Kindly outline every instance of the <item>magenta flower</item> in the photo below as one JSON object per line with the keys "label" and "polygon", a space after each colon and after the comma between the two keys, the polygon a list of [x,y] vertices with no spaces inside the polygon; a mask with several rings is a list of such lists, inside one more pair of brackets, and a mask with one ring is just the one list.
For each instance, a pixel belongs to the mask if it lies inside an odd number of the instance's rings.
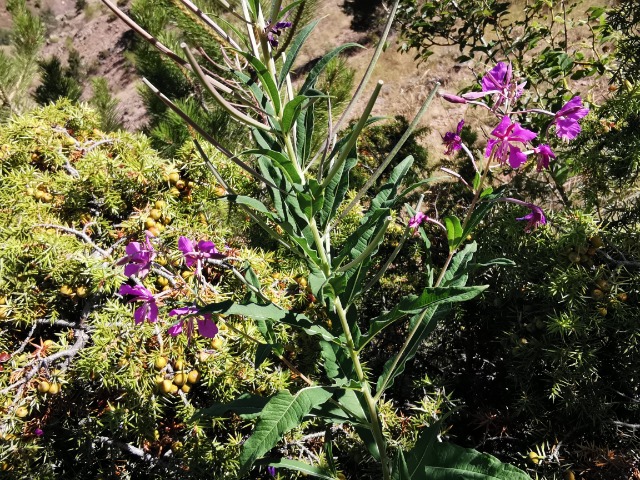
{"label": "magenta flower", "polygon": [[42,429],[38,428],[37,427],[34,431],[34,434],[39,437],[43,436],[44,435],[44,431]]}
{"label": "magenta flower", "polygon": [[154,323],[157,321],[158,313],[158,309],[154,295],[146,288],[141,285],[132,286],[125,284],[120,287],[119,294],[123,296],[127,295],[134,296],[129,301],[129,303],[138,302],[143,302],[141,306],[135,310],[134,315],[135,323],[140,324],[147,318],[149,322]]}
{"label": "magenta flower", "polygon": [[529,203],[525,203],[524,206],[528,207],[531,211],[530,213],[522,217],[515,219],[521,221],[526,221],[528,222],[525,228],[525,232],[529,232],[534,229],[539,225],[544,225],[547,223],[544,213],[541,208],[533,204]]}
{"label": "magenta flower", "polygon": [[201,316],[204,318],[197,320],[199,333],[203,336],[209,338],[214,338],[218,331],[218,328],[212,318],[212,314],[200,314],[198,308],[194,306],[190,306],[171,310],[168,316],[179,316],[177,317],[187,316],[187,318],[182,319],[177,323],[168,329],[168,331],[172,336],[176,336],[183,332],[183,328],[188,339],[190,340],[193,334],[194,329],[193,320],[193,316]]}
{"label": "magenta flower", "polygon": [[126,255],[116,263],[119,265],[126,264],[124,271],[125,276],[130,277],[136,274],[139,278],[143,278],[147,276],[150,270],[151,264],[156,255],[156,253],[150,242],[149,236],[148,235],[144,244],[137,242],[130,242],[126,247]]}
{"label": "magenta flower", "polygon": [[191,268],[194,264],[198,273],[200,273],[202,266],[202,261],[210,258],[219,259],[225,258],[225,255],[219,252],[213,242],[202,240],[195,245],[189,238],[181,236],[178,241],[178,249],[184,254],[186,266]]}
{"label": "magenta flower", "polygon": [[580,96],[575,96],[564,105],[555,115],[554,122],[556,126],[556,133],[558,137],[566,141],[574,140],[580,132],[581,128],[578,121],[584,117],[589,113],[589,109],[583,106],[582,101]]}
{"label": "magenta flower", "polygon": [[481,82],[483,94],[497,94],[496,106],[501,105],[505,100],[518,98],[522,94],[525,83],[517,84],[512,82],[512,67],[510,63],[500,62],[482,78]]}
{"label": "magenta flower", "polygon": [[504,116],[499,124],[491,133],[492,136],[497,137],[488,141],[485,154],[488,159],[492,154],[502,165],[508,161],[512,168],[517,168],[526,162],[526,155],[519,148],[512,144],[514,142],[525,144],[535,138],[537,134],[529,130],[522,128],[518,122],[512,122],[508,116]]}
{"label": "magenta flower", "polygon": [[538,172],[549,168],[550,159],[555,159],[556,156],[549,146],[550,145],[545,144],[541,144],[532,150],[537,156],[538,161],[537,168]]}
{"label": "magenta flower", "polygon": [[267,469],[268,472],[271,477],[275,478],[276,476],[276,468],[272,466],[269,466]]}
{"label": "magenta flower", "polygon": [[416,229],[423,223],[426,222],[428,218],[425,214],[421,212],[417,212],[416,215],[409,220],[409,225],[407,225],[411,228]]}
{"label": "magenta flower", "polygon": [[446,132],[443,138],[443,142],[447,147],[445,154],[449,155],[456,151],[461,149],[462,140],[460,134],[464,125],[464,120],[462,120],[458,123],[456,132]]}

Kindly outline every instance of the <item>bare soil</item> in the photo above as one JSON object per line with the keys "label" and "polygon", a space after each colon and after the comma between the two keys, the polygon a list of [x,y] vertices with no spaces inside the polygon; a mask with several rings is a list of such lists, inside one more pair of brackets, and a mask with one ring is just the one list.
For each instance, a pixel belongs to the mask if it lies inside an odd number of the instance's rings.
{"label": "bare soil", "polygon": [[[104,76],[120,102],[125,128],[132,130],[140,129],[146,123],[145,110],[137,89],[140,83],[133,66],[124,56],[129,30],[98,0],[87,0],[87,6],[80,12],[76,12],[75,0],[27,0],[27,4],[47,20],[49,35],[42,57],[57,55],[65,62],[71,47],[78,51],[90,76]],[[354,117],[360,114],[377,80],[383,80],[384,86],[374,111],[375,115],[393,116],[400,114],[412,119],[436,81],[440,82],[442,89],[453,92],[475,81],[472,70],[481,71],[485,69],[482,65],[456,64],[457,49],[450,47],[441,47],[424,63],[416,64],[412,54],[402,54],[397,51],[396,39],[392,37],[390,44],[377,65],[371,84],[355,110]],[[349,65],[356,70],[356,77],[366,69],[375,47],[375,40],[364,34],[353,31],[350,27],[351,18],[341,10],[342,0],[321,0],[318,15],[322,20],[299,59],[299,65],[304,65],[320,57],[336,46],[348,42],[359,43],[367,47],[350,53]],[[453,130],[462,116],[489,132],[492,119],[478,109],[468,109],[462,105],[453,105],[436,98],[422,122],[431,131],[424,140],[433,158],[441,155],[441,137],[447,130]],[[6,0],[0,0],[0,28],[5,28],[10,24],[6,8]],[[90,88],[86,88],[84,99],[90,97]]]}

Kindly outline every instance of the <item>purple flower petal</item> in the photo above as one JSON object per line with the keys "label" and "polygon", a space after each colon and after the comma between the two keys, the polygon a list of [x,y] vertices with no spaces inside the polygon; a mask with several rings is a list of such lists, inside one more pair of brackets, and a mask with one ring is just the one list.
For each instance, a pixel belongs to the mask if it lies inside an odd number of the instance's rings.
{"label": "purple flower petal", "polygon": [[182,321],[181,321],[168,328],[168,333],[174,337],[182,333]]}
{"label": "purple flower petal", "polygon": [[567,118],[558,118],[555,123],[556,125],[556,133],[558,137],[567,142],[576,138],[580,132],[581,128],[577,121]]}
{"label": "purple flower petal", "polygon": [[566,141],[570,141],[577,137],[581,130],[578,121],[585,117],[589,113],[589,109],[583,106],[582,101],[580,96],[575,96],[564,105],[555,115],[556,134],[560,138]]}
{"label": "purple flower petal", "polygon": [[555,154],[547,144],[541,144],[533,149],[538,158],[537,171],[541,171],[549,168],[550,160],[556,158]]}
{"label": "purple flower petal", "polygon": [[417,212],[416,215],[409,220],[409,227],[412,228],[416,229],[428,218],[425,214],[421,212]]}
{"label": "purple flower petal", "polygon": [[215,322],[212,320],[211,315],[205,315],[203,320],[198,320],[198,328],[200,335],[201,335],[207,338],[211,338],[215,337],[218,332],[218,328]]}
{"label": "purple flower petal", "polygon": [[537,134],[529,130],[522,128],[518,122],[512,122],[508,116],[504,116],[500,122],[490,134],[496,139],[490,139],[487,144],[485,155],[488,159],[492,154],[500,163],[504,164],[508,160],[512,168],[517,168],[521,165],[526,162],[526,154],[523,153],[520,148],[515,146],[510,142],[516,142],[524,144],[537,137]]}
{"label": "purple flower petal", "polygon": [[180,236],[178,242],[178,249],[184,254],[190,253],[194,252],[194,247],[193,243],[189,238],[182,236]]}
{"label": "purple flower petal", "polygon": [[149,311],[149,305],[148,303],[144,303],[134,311],[134,319],[136,324],[140,324],[140,323],[144,322],[145,318],[147,318]]}
{"label": "purple flower petal", "polygon": [[529,232],[534,229],[539,225],[544,225],[547,223],[544,213],[541,208],[533,204],[528,204],[524,205],[531,209],[530,213],[522,217],[515,219],[521,221],[528,221],[527,225],[524,231]]}
{"label": "purple flower petal", "polygon": [[155,301],[152,301],[148,302],[149,307],[148,318],[149,322],[154,323],[157,321],[158,315],[158,307]]}
{"label": "purple flower petal", "polygon": [[527,157],[519,148],[509,144],[509,165],[514,169],[518,168],[527,161]]}
{"label": "purple flower petal", "polygon": [[511,79],[510,76],[511,66],[505,62],[499,62],[496,66],[485,75],[481,82],[483,92],[494,91],[502,91]]}

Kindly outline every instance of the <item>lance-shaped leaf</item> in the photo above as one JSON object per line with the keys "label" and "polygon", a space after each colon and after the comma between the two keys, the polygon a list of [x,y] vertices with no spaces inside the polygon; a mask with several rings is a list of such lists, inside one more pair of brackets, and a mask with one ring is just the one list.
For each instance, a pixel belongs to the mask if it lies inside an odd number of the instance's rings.
{"label": "lance-shaped leaf", "polygon": [[242,152],[242,154],[250,154],[267,157],[286,175],[288,181],[293,184],[301,183],[301,178],[292,161],[285,155],[283,153],[268,149],[253,149]]}
{"label": "lance-shaped leaf", "polygon": [[247,394],[243,394],[237,399],[225,404],[218,404],[199,410],[194,414],[196,418],[204,416],[209,417],[219,417],[224,415],[228,412],[233,412],[237,414],[242,418],[247,419],[252,419],[258,416],[268,402],[269,398]]}
{"label": "lance-shaped leaf", "polygon": [[263,87],[270,99],[276,112],[279,113],[281,109],[281,103],[279,90],[273,78],[265,65],[258,59],[249,53],[240,51],[239,54],[245,57],[254,69]]}
{"label": "lance-shaped leaf", "polygon": [[421,313],[412,317],[409,323],[409,330],[413,329],[418,321],[421,322],[416,332],[403,353],[401,358],[398,358],[399,353],[390,358],[384,365],[382,374],[379,376],[376,387],[376,396],[380,396],[385,390],[393,385],[394,379],[403,373],[406,365],[416,354],[420,345],[433,331],[437,325],[438,321],[448,317],[451,311],[451,306],[447,304],[432,307]]}
{"label": "lance-shaped leaf", "polygon": [[246,474],[254,462],[274,447],[283,435],[300,424],[302,420],[313,408],[321,405],[331,398],[333,393],[321,387],[308,387],[301,390],[294,395],[285,390],[280,392],[270,399],[260,415],[254,432],[244,444],[239,460],[241,466],[240,475]]}
{"label": "lance-shaped leaf", "polygon": [[265,95],[258,82],[250,76],[240,71],[234,70],[229,71],[242,82],[252,93],[257,103],[266,114],[271,118],[275,118],[276,114],[272,103],[267,95]]}
{"label": "lance-shaped leaf", "polygon": [[430,287],[425,289],[420,296],[412,295],[402,298],[392,310],[375,318],[370,323],[369,331],[362,336],[358,349],[360,349],[370,341],[378,333],[391,324],[407,315],[412,315],[417,314],[430,307],[445,303],[465,301],[475,297],[488,287],[485,286],[475,286],[471,287]]}
{"label": "lance-shaped leaf", "polygon": [[463,286],[467,283],[469,271],[469,265],[477,249],[477,242],[473,242],[466,245],[464,249],[458,252],[453,258],[448,269],[443,277],[442,286]]}
{"label": "lance-shaped leaf", "polygon": [[303,27],[297,34],[292,41],[288,50],[286,59],[283,63],[278,79],[278,85],[282,86],[294,63],[305,41],[320,21],[316,20]]}
{"label": "lance-shaped leaf", "polygon": [[347,43],[336,48],[324,56],[321,60],[316,63],[309,73],[303,85],[299,91],[299,95],[305,95],[309,89],[314,88],[319,75],[324,71],[330,61],[347,48],[364,48],[360,45],[355,43]]}
{"label": "lance-shaped leaf", "polygon": [[379,209],[373,214],[368,217],[366,222],[359,227],[356,231],[347,238],[342,249],[333,262],[333,268],[338,269],[344,260],[350,261],[356,258],[365,251],[370,242],[376,235],[385,223],[386,219],[390,213],[390,209]]}
{"label": "lance-shaped leaf", "polygon": [[410,466],[410,479],[421,480],[427,478],[431,480],[452,480],[456,479],[475,480],[531,480],[530,476],[516,467],[502,462],[495,457],[477,451],[473,449],[465,448],[446,442],[435,442],[428,448],[421,451],[425,453],[420,459],[419,467],[413,470],[413,474]]}
{"label": "lance-shaped leaf", "polygon": [[446,228],[447,234],[448,243],[450,252],[454,252],[459,246],[462,242],[463,238],[463,231],[460,220],[455,216],[451,215],[444,218],[444,223]]}
{"label": "lance-shaped leaf", "polygon": [[321,354],[323,362],[322,363],[328,378],[333,380],[334,384],[341,386],[346,385],[351,378],[356,378],[355,369],[353,362],[345,350],[341,347],[331,342],[324,341],[320,341]]}
{"label": "lance-shaped leaf", "polygon": [[220,302],[207,305],[200,309],[201,314],[206,313],[228,315],[235,315],[246,316],[255,320],[269,320],[278,321],[301,329],[310,335],[319,335],[323,340],[330,341],[337,341],[337,338],[323,327],[319,325],[314,325],[306,316],[282,309],[274,304],[270,304],[262,305],[254,303],[237,303],[231,300]]}
{"label": "lance-shaped leaf", "polygon": [[282,133],[287,134],[296,122],[298,117],[305,106],[307,104],[312,100],[306,96],[297,96],[286,104],[282,116],[281,125]]}

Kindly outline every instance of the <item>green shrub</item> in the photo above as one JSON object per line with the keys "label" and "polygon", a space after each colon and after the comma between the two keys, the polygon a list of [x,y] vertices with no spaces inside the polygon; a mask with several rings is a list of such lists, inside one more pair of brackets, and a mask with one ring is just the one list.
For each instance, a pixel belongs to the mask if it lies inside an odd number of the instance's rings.
{"label": "green shrub", "polygon": [[[247,431],[244,420],[194,417],[195,410],[236,397],[239,391],[268,395],[290,383],[289,374],[269,361],[254,369],[255,346],[233,331],[221,329],[220,340],[197,339],[188,344],[183,336],[174,338],[150,325],[135,326],[129,306],[114,296],[124,277],[115,262],[123,253],[124,241],[142,238],[153,208],[162,212],[155,226],[159,251],[173,251],[179,234],[208,239],[236,249],[239,256],[248,260],[265,285],[273,285],[272,295],[285,295],[295,265],[274,253],[250,248],[244,239],[248,221],[225,202],[213,200],[220,186],[210,182],[194,146],[185,144],[172,163],[161,158],[150,146],[147,137],[122,132],[109,134],[99,131],[100,119],[97,113],[64,100],[15,119],[0,131],[0,243],[0,354],[2,358],[0,377],[0,465],[13,478],[76,478],[81,470],[83,478],[117,475],[164,479],[169,472],[182,478],[222,477],[235,471],[240,440]],[[186,394],[163,394],[161,381],[177,384],[177,373],[197,370],[201,377]],[[210,158],[240,192],[248,182],[237,167],[207,149]],[[234,276],[222,274],[219,292],[240,291]],[[230,317],[226,323],[255,336],[253,323]],[[176,262],[177,258],[163,253],[159,261]],[[182,190],[176,188],[176,176],[185,183]]]}

